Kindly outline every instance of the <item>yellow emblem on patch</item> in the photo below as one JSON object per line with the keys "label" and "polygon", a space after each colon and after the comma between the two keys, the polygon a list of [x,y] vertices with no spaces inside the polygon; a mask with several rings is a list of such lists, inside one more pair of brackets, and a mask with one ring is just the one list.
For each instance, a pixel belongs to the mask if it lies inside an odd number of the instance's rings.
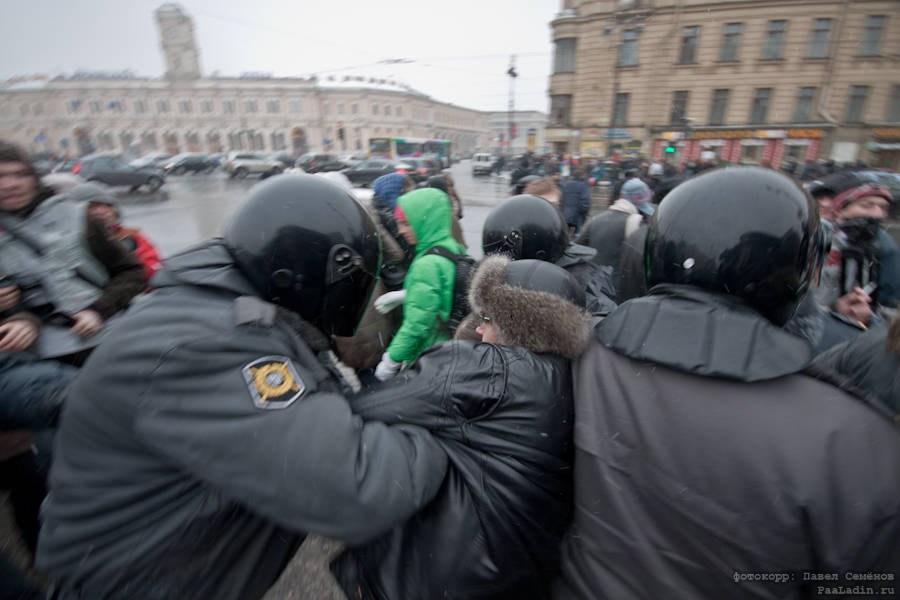
{"label": "yellow emblem on patch", "polygon": [[252,362],[243,367],[242,372],[255,406],[262,409],[281,409],[290,405],[305,392],[306,387],[289,358],[282,356],[266,356]]}

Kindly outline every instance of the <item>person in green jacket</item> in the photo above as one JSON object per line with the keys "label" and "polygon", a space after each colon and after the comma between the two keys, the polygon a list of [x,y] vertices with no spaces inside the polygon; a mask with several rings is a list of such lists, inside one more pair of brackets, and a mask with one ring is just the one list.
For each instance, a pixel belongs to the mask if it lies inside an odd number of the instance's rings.
{"label": "person in green jacket", "polygon": [[410,363],[429,346],[450,338],[449,332],[441,326],[449,317],[452,306],[456,266],[451,260],[437,255],[425,255],[432,247],[441,246],[454,253],[462,253],[466,250],[452,237],[451,220],[451,206],[447,194],[437,188],[422,188],[400,196],[395,213],[399,231],[416,250],[404,282],[405,297],[402,325],[388,347],[375,371],[376,378],[385,381],[395,375],[403,363]]}

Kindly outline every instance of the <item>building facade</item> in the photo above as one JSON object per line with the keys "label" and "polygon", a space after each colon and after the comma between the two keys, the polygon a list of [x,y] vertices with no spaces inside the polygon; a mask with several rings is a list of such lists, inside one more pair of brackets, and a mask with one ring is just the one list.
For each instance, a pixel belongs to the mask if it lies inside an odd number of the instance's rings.
{"label": "building facade", "polygon": [[163,78],[140,78],[128,73],[85,73],[15,82],[0,90],[0,138],[18,142],[33,152],[44,151],[75,155],[99,151],[143,153],[154,151],[178,152],[189,151],[223,152],[232,150],[285,151],[297,155],[310,150],[354,153],[367,151],[369,137],[416,137],[450,140],[455,151],[469,151],[489,145],[490,113],[442,103],[397,82],[353,75],[303,78],[276,78],[262,74],[249,74],[239,77],[203,77],[191,19],[178,5],[165,4],[155,12],[166,69]]}
{"label": "building facade", "polygon": [[485,149],[497,155],[503,154],[514,155],[523,154],[529,151],[542,153],[547,151],[544,134],[547,122],[547,115],[538,111],[499,111],[490,113],[490,147]]}
{"label": "building facade", "polygon": [[895,0],[564,0],[552,24],[555,53],[550,85],[551,107],[546,138],[554,151],[609,156],[627,151],[685,162],[712,151],[721,161],[779,165],[788,160],[831,159],[841,162],[861,160],[874,165],[897,169],[900,165],[900,7]]}

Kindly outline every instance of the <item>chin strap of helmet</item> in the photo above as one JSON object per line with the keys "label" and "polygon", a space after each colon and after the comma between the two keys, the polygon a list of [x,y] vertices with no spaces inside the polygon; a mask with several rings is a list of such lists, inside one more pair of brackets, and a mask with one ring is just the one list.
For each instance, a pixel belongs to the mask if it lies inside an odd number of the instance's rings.
{"label": "chin strap of helmet", "polygon": [[320,385],[325,384],[330,381],[336,381],[342,394],[349,395],[358,392],[361,388],[361,384],[354,371],[340,360],[331,347],[331,340],[318,329],[295,313],[283,307],[276,307],[277,320],[287,327],[302,339],[315,354],[316,360],[322,368],[315,372],[315,378]]}

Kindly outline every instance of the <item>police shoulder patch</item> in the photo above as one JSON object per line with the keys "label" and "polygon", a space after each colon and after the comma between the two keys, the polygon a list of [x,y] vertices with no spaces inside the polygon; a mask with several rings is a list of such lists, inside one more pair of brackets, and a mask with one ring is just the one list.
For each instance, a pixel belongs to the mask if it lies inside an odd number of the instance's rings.
{"label": "police shoulder patch", "polygon": [[250,362],[242,368],[242,373],[255,407],[262,409],[282,409],[288,407],[304,394],[306,386],[289,358],[284,356],[265,356]]}

